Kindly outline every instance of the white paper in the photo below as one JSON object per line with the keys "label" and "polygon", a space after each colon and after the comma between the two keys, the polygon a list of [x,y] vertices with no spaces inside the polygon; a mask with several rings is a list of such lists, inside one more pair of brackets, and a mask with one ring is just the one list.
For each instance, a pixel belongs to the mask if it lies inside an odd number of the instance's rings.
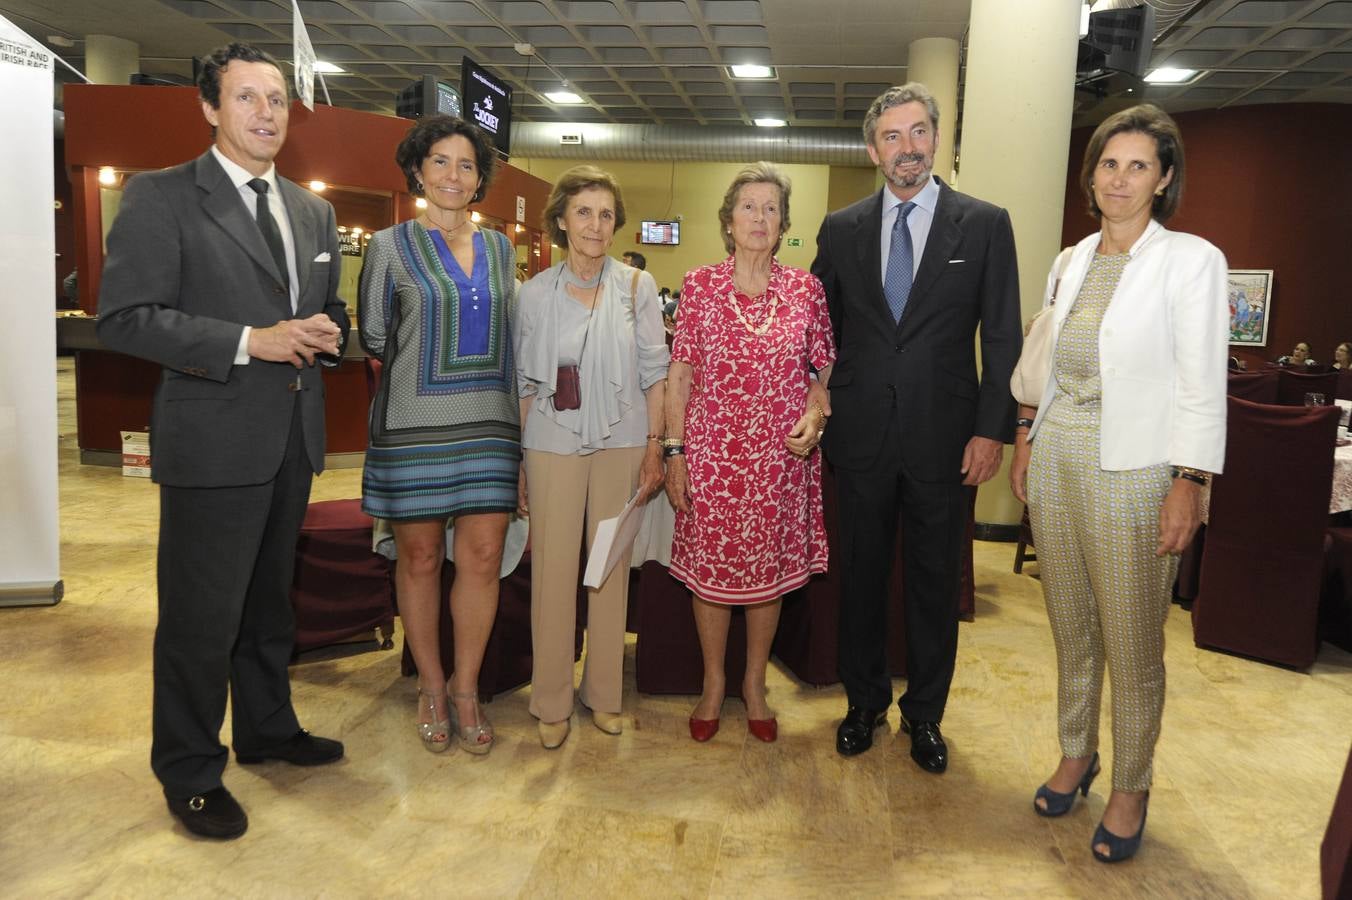
{"label": "white paper", "polygon": [[314,49],[303,21],[297,0],[293,0],[293,55],[295,82],[298,97],[306,108],[313,111],[314,107],[314,68],[316,60]]}
{"label": "white paper", "polygon": [[583,585],[590,588],[599,588],[622,558],[628,560],[631,548],[644,518],[642,510],[638,503],[639,494],[637,490],[618,516],[598,523],[597,532],[587,563]]}

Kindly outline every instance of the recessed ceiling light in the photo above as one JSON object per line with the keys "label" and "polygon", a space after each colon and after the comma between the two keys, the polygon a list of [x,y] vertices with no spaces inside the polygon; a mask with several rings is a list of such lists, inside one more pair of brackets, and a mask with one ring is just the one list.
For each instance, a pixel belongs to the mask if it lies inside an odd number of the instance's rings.
{"label": "recessed ceiling light", "polygon": [[775,71],[773,67],[756,64],[741,64],[728,67],[733,78],[766,79],[775,77]]}
{"label": "recessed ceiling light", "polygon": [[311,180],[309,183],[309,188],[315,192],[321,192],[327,189],[327,184],[320,180]]}
{"label": "recessed ceiling light", "polygon": [[345,70],[338,66],[332,63],[317,60],[314,64],[314,71],[329,74],[344,74]]}
{"label": "recessed ceiling light", "polygon": [[783,127],[787,125],[786,120],[775,118],[755,118],[753,121],[756,126],[763,127]]}
{"label": "recessed ceiling light", "polygon": [[545,97],[550,101],[557,104],[580,104],[584,102],[583,98],[577,94],[573,92],[565,90],[545,92]]}
{"label": "recessed ceiling light", "polygon": [[1192,79],[1197,73],[1196,69],[1176,68],[1166,68],[1156,68],[1145,76],[1144,80],[1149,83],[1164,84],[1182,83]]}
{"label": "recessed ceiling light", "polygon": [[74,46],[74,41],[67,37],[60,35],[47,35],[47,41],[54,46],[65,48],[70,48]]}

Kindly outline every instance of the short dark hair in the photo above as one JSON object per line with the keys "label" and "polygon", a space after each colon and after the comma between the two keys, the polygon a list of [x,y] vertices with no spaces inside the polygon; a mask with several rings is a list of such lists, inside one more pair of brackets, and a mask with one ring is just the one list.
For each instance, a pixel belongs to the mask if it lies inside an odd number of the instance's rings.
{"label": "short dark hair", "polygon": [[[200,97],[214,109],[220,109],[220,92],[221,74],[230,63],[234,61],[266,63],[281,71],[281,66],[273,56],[265,51],[248,44],[236,42],[215,49],[204,59],[197,80]],[[283,77],[283,83],[286,87],[289,99],[289,86]]]}
{"label": "short dark hair", "polygon": [[459,135],[467,139],[473,148],[476,166],[480,177],[479,185],[470,202],[479,203],[486,194],[495,173],[496,155],[492,143],[479,127],[460,118],[442,114],[420,118],[410,129],[397,147],[395,161],[405,175],[409,191],[417,197],[423,193],[419,169],[436,143],[446,138]]}
{"label": "short dark hair", "polygon": [[625,208],[620,186],[616,178],[611,173],[591,165],[580,165],[569,169],[560,175],[552,189],[542,216],[544,229],[554,244],[566,248],[568,244],[566,231],[558,225],[558,221],[565,213],[569,198],[591,187],[611,192],[615,205],[615,228],[617,232],[626,222]]}
{"label": "short dark hair", "polygon": [[1152,203],[1152,217],[1163,224],[1176,213],[1181,203],[1185,178],[1185,160],[1181,134],[1174,120],[1157,105],[1145,103],[1117,112],[1103,121],[1093,133],[1086,148],[1080,176],[1080,185],[1088,201],[1089,214],[1096,218],[1101,218],[1101,212],[1093,196],[1093,176],[1106,145],[1113,136],[1122,133],[1142,133],[1156,141],[1156,153],[1161,165],[1161,177],[1172,169],[1173,177],[1161,195],[1154,197]]}
{"label": "short dark hair", "polygon": [[641,252],[635,251],[627,251],[621,256],[627,257],[631,266],[640,270],[646,270],[646,257]]}

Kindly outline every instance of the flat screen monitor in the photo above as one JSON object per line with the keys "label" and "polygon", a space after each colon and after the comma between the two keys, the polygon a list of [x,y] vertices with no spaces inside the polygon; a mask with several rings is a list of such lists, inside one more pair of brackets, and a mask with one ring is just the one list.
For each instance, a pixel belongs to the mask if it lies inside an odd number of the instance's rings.
{"label": "flat screen monitor", "polygon": [[479,126],[493,141],[497,149],[504,157],[509,155],[510,139],[512,89],[468,57],[463,57],[461,91],[464,109],[464,118]]}
{"label": "flat screen monitor", "polygon": [[667,245],[680,245],[680,221],[658,221],[646,220],[641,222],[640,239],[640,244]]}
{"label": "flat screen monitor", "polygon": [[432,75],[427,75],[410,84],[397,95],[396,112],[400,117],[415,119],[430,115],[443,114],[458,117],[462,116],[462,105],[460,92],[455,86]]}

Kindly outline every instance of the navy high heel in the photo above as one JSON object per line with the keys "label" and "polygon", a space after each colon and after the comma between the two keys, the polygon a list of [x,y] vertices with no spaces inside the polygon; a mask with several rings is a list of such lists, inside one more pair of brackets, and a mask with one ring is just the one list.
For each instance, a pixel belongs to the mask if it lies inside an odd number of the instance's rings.
{"label": "navy high heel", "polygon": [[[1129,859],[1137,853],[1142,841],[1148,810],[1149,792],[1147,790],[1140,828],[1135,835],[1128,837],[1120,837],[1108,831],[1100,821],[1091,842],[1091,850],[1096,860],[1105,863],[1115,863]],[[1097,848],[1100,843],[1107,845],[1110,851],[1106,854],[1101,854]]]}
{"label": "navy high heel", "polygon": [[[1095,751],[1089,767],[1076,789],[1066,793],[1054,791],[1044,784],[1036,792],[1033,805],[1038,815],[1045,817],[1058,817],[1066,814],[1072,807],[1077,791],[1087,797],[1091,784],[1100,771],[1099,754]],[[1039,797],[1045,801],[1045,809],[1037,804]]]}

